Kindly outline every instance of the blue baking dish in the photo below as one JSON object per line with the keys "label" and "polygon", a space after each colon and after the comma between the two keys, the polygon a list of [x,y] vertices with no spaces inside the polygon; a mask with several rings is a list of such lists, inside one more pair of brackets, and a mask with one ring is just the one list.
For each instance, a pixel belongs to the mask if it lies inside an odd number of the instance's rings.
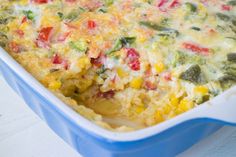
{"label": "blue baking dish", "polygon": [[170,120],[164,122],[155,126],[133,132],[123,133],[112,132],[99,127],[78,114],[61,101],[45,88],[35,79],[28,73],[13,59],[4,50],[0,48],[0,70],[6,81],[25,101],[28,106],[40,117],[47,122],[51,129],[82,155],[86,157],[129,157],[133,156],[138,157],[172,157],[182,152],[197,142],[216,131],[224,125],[228,124],[233,126],[236,122],[236,118],[235,114],[236,108],[236,86],[230,89],[218,96],[216,98]]}

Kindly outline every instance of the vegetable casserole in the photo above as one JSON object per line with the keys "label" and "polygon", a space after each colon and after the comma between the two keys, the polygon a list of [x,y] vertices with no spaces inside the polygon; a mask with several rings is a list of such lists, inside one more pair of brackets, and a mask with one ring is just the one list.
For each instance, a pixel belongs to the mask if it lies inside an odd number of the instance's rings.
{"label": "vegetable casserole", "polygon": [[8,51],[21,65],[54,94],[80,114],[102,127],[115,131],[129,131],[143,128],[157,124],[174,117],[195,107],[211,99],[236,83],[236,0],[108,0],[2,0],[0,7],[0,45]]}

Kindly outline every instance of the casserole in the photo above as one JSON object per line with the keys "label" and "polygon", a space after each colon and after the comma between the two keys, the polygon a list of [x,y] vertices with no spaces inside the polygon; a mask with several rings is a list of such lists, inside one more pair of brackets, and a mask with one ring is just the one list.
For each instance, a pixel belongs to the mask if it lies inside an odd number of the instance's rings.
{"label": "casserole", "polygon": [[[106,128],[120,131],[127,129],[128,124],[121,124],[109,123],[107,119],[122,116],[133,122],[139,123],[141,127],[132,127],[137,129],[156,124],[180,114],[212,98],[222,92],[222,89],[229,88],[235,80],[235,67],[236,57],[234,39],[235,28],[234,11],[234,1],[229,1],[230,6],[226,6],[222,1],[222,11],[215,13],[207,10],[203,2],[192,3],[184,0],[183,5],[175,0],[169,4],[161,0],[158,4],[158,13],[152,1],[145,2],[141,1],[121,1],[101,3],[100,1],[78,1],[83,7],[75,8],[76,15],[66,11],[71,10],[74,1],[62,1],[35,0],[28,5],[34,8],[26,8],[21,5],[3,5],[3,14],[1,18],[1,43],[12,56],[38,79],[45,86],[57,94],[62,94],[60,98],[70,105],[82,115]],[[22,95],[28,104],[37,104],[33,108],[65,139],[71,138],[70,142],[83,152],[85,150],[82,145],[77,146],[77,137],[70,137],[74,135],[60,130],[66,130],[66,126],[53,124],[52,120],[56,121],[57,115],[53,111],[41,109],[42,103],[45,108],[51,106],[52,95],[43,88],[34,86],[36,82],[24,76],[25,72],[18,68],[14,77],[6,77],[8,81],[16,91]],[[235,119],[230,115],[233,110],[234,97],[231,90],[221,96],[195,109],[195,111],[189,112],[165,123],[160,123],[158,132],[168,129],[172,123],[177,124],[188,120],[206,117],[224,120],[231,123]],[[111,152],[99,150],[103,156],[136,153],[143,155],[148,153],[155,155],[150,150],[163,147],[168,147],[164,140],[154,144],[148,143],[146,147],[140,145],[142,140],[145,144],[148,138],[155,135],[151,133],[155,126],[134,133],[126,134],[103,132],[102,136],[114,143],[125,142],[130,150],[126,152],[123,148],[110,145]],[[4,75],[10,74],[6,69],[11,63],[15,64],[6,57],[2,61],[2,70]],[[99,46],[94,48],[94,43],[105,46],[102,52],[96,51]],[[158,151],[159,155],[168,156],[167,151],[163,149]],[[222,104],[229,102],[227,108],[230,112],[224,112]],[[41,99],[37,102],[35,98],[27,96],[33,93]],[[65,32],[62,39],[60,29],[71,32]],[[94,130],[91,131],[100,137],[102,135]],[[91,132],[90,127],[83,127],[86,131]],[[118,9],[123,8],[123,14],[119,14]],[[134,150],[134,140],[137,145],[138,150]],[[170,14],[164,16],[168,9]],[[15,66],[10,68],[16,72]],[[84,107],[92,108],[94,112]],[[194,141],[195,137],[187,140]],[[93,2],[100,2],[92,6]],[[186,21],[186,25],[182,23],[180,21]],[[203,37],[206,32],[208,38]],[[225,88],[220,87],[222,82]],[[212,6],[217,5],[212,1]],[[130,8],[135,8],[134,13]],[[56,116],[48,118],[48,115]],[[168,153],[178,152],[174,150]],[[21,2],[27,4],[26,0]],[[81,118],[79,123],[83,124]],[[27,86],[28,82],[32,87]],[[168,135],[165,130],[164,135]],[[107,25],[111,26],[104,29]]]}
{"label": "casserole", "polygon": [[[207,2],[197,1],[193,2],[186,0],[182,1],[174,0],[168,1],[164,0],[150,1],[141,0],[133,1],[115,0],[117,1],[95,0],[88,1],[80,0],[35,0],[31,1],[21,0],[22,1],[2,3],[0,7],[0,44],[10,55],[47,88],[81,115],[107,129],[120,132],[136,130],[155,125],[172,118],[193,108],[213,98],[236,83],[236,46],[234,37],[236,26],[234,0],[218,2],[212,1]],[[216,10],[210,8],[214,6]]]}
{"label": "casserole", "polygon": [[92,157],[97,155],[110,157],[127,156],[136,156],[140,157],[149,156],[165,156],[167,157],[174,156],[185,150],[198,141],[216,131],[224,125],[236,125],[235,109],[236,97],[235,98],[236,86],[230,89],[208,102],[205,103],[198,107],[180,115],[172,119],[155,126],[133,132],[121,133],[112,132],[99,127],[79,115],[58,99],[38,82],[15,61],[1,48],[0,53],[0,65],[1,72],[9,85],[23,98],[30,108],[44,120],[45,120],[52,130],[76,150],[84,156]]}

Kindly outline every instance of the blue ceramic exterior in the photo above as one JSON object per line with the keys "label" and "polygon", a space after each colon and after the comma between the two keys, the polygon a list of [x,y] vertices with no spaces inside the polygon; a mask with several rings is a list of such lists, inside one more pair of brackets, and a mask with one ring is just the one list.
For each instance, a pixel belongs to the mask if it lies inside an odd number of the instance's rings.
{"label": "blue ceramic exterior", "polygon": [[132,157],[130,156],[139,157],[170,157],[175,156],[181,152],[185,150],[197,142],[207,136],[219,129],[223,125],[211,121],[207,121],[207,119],[198,119],[185,122],[171,128],[153,136],[139,140],[122,142],[118,141],[111,140],[101,137],[89,132],[75,124],[72,120],[68,118],[61,112],[50,103],[47,99],[42,96],[36,91],[26,82],[16,73],[4,62],[0,59],[0,70],[7,82],[25,101],[27,105],[47,123],[54,132],[81,154],[86,157]]}

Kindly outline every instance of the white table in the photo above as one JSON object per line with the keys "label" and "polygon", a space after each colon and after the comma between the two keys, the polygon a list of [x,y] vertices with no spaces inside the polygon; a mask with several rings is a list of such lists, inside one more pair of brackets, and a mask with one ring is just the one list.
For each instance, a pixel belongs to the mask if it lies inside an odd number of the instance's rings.
{"label": "white table", "polygon": [[[16,95],[7,85],[3,80],[3,79],[0,75],[0,157],[82,157],[71,148],[53,132],[48,128],[46,124],[33,113],[24,103],[21,98]],[[216,133],[207,138],[180,155],[178,156],[181,157],[236,157],[236,128],[229,127],[225,127]]]}

